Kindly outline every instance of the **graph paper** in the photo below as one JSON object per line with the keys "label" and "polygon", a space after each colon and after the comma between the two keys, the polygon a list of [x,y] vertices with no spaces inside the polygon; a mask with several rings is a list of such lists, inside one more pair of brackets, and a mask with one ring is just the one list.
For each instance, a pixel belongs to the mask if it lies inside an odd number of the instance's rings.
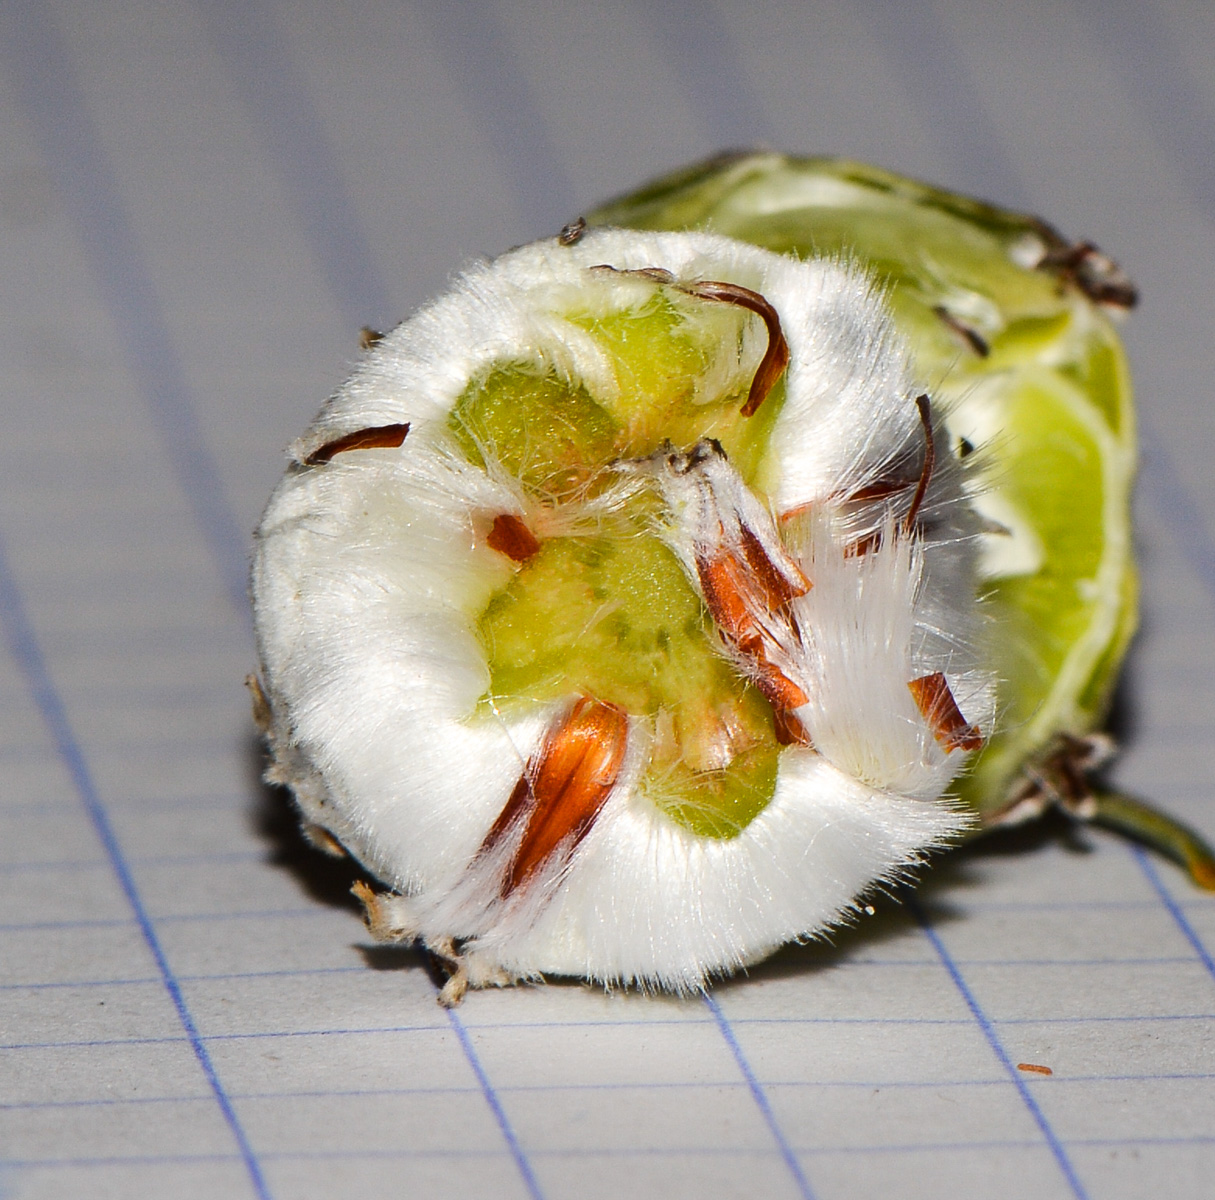
{"label": "graph paper", "polygon": [[846,154],[1034,212],[1115,254],[1146,297],[1126,328],[1140,396],[1145,461],[1137,502],[1145,618],[1120,701],[1121,782],[1215,836],[1215,403],[1215,10],[1198,2],[795,3],[791,0],[397,3],[17,0],[0,8],[0,246],[4,264],[0,556],[0,1197],[51,1197],[859,1197],[1130,1197],[1208,1195],[1215,1164],[1215,909],[1171,866],[1099,833],[1025,832],[943,859],[920,887],[826,944],[790,948],[702,999],[675,1001],[565,983],[475,994],[449,1014],[417,954],[371,947],[349,892],[351,873],[302,847],[283,796],[265,791],[241,679],[255,663],[244,588],[250,533],[293,439],[354,360],[359,326],[390,327],[465,262],[548,233],[604,198],[728,145]]}

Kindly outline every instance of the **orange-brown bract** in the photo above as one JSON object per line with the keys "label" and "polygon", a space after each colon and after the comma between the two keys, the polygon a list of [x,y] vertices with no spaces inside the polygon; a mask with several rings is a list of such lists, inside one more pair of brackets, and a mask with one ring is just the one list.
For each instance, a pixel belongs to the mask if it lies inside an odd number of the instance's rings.
{"label": "orange-brown bract", "polygon": [[520,886],[561,847],[568,859],[590,827],[618,778],[626,747],[627,716],[619,707],[583,697],[548,730],[537,761],[529,763],[510,798],[485,839],[482,852],[492,849],[520,821],[525,825],[500,890],[504,897]]}

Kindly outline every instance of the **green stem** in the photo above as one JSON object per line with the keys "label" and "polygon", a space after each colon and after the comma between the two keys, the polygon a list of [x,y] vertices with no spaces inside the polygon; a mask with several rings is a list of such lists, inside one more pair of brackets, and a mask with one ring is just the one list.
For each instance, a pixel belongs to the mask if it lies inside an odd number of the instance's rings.
{"label": "green stem", "polygon": [[1204,889],[1215,891],[1215,854],[1202,836],[1187,826],[1143,802],[1119,793],[1099,791],[1093,795],[1098,806],[1090,823],[1116,831],[1144,844],[1183,866],[1195,884]]}

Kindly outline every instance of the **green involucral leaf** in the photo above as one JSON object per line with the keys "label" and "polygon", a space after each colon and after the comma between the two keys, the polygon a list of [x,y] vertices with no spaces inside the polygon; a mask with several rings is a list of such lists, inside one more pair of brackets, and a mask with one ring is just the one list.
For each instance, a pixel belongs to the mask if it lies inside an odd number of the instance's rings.
{"label": "green involucral leaf", "polygon": [[[998,636],[992,639],[992,660],[1002,685],[1002,734],[988,743],[961,784],[966,791],[1003,794],[1023,763],[1060,729],[1087,730],[1102,716],[1101,706],[1085,712],[1080,701],[1114,632],[1094,623],[1098,616],[1116,612],[1120,574],[1104,579],[1106,483],[1101,440],[1093,433],[1094,411],[1083,394],[1050,371],[1025,369],[1004,397],[1001,467],[1005,477],[1004,494],[1030,524],[1048,552],[1037,570],[998,579],[992,585],[991,608],[998,613]],[[1114,595],[1103,592],[1112,582]]]}
{"label": "green involucral leaf", "polygon": [[1130,533],[1129,496],[1134,464],[1134,426],[1129,378],[1121,345],[1106,316],[1053,261],[1067,244],[1043,222],[847,160],[756,153],[722,158],[657,181],[590,214],[591,222],[647,229],[705,228],[783,253],[838,255],[864,264],[888,295],[895,323],[915,353],[918,374],[947,412],[953,434],[977,447],[979,503],[1001,532],[985,536],[991,662],[1001,683],[1001,726],[958,785],[963,799],[984,816],[999,813],[1020,773],[1049,751],[1058,733],[1085,734],[1101,722],[1136,618],[1136,588]]}

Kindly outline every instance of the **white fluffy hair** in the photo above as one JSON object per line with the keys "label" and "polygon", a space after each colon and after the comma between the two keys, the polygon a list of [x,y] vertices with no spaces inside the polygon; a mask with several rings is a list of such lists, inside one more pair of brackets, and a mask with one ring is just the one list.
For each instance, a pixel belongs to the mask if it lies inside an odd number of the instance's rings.
{"label": "white fluffy hair", "polygon": [[[381,900],[377,927],[395,936],[458,949],[473,984],[554,973],[687,991],[845,919],[872,885],[895,879],[966,826],[965,814],[943,795],[967,754],[941,745],[908,688],[909,681],[940,672],[969,722],[990,733],[995,689],[979,667],[980,616],[974,579],[976,520],[939,414],[932,414],[938,457],[914,532],[899,525],[889,500],[849,505],[842,500],[924,456],[925,430],[909,356],[868,276],[830,260],[798,261],[715,235],[602,229],[569,246],[551,238],[470,268],[442,296],[378,342],[292,448],[293,464],[273,494],[258,532],[252,583],[262,668],[272,714],[270,779],[291,786],[306,823],[326,831],[392,891]],[[504,896],[499,885],[511,838],[485,853],[486,839],[562,704],[473,718],[491,682],[477,617],[516,568],[475,535],[473,513],[525,513],[528,500],[519,483],[466,460],[453,442],[448,416],[468,385],[493,367],[527,362],[602,397],[618,386],[611,362],[588,334],[562,316],[599,263],[624,271],[662,267],[679,283],[722,280],[760,292],[778,313],[790,351],[785,401],[772,431],[765,494],[756,495],[725,465],[746,511],[758,511],[814,586],[789,604],[802,643],[784,647],[807,702],[794,712],[809,741],[782,748],[772,800],[733,837],[705,837],[671,818],[638,789],[652,737],[643,718],[630,718],[625,762],[595,822],[571,853],[553,856],[520,888]],[[322,465],[307,465],[321,448],[362,429],[409,423],[403,445],[335,455]],[[661,534],[687,565],[695,532],[674,505]],[[653,290],[645,280],[620,274],[614,287]]]}

